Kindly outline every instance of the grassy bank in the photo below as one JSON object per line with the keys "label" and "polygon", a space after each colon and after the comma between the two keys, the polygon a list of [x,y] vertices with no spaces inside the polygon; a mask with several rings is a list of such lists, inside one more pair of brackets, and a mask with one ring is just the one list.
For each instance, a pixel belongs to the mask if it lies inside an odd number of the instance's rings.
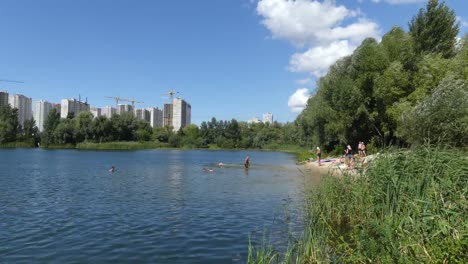
{"label": "grassy bank", "polygon": [[337,177],[325,177],[319,187],[307,196],[305,209],[308,216],[304,236],[292,242],[287,252],[280,254],[268,247],[255,248],[249,247],[249,263],[302,263],[331,262],[346,263],[350,262],[405,263],[461,263],[468,259],[468,203],[467,199],[468,189],[468,154],[462,151],[427,148],[421,148],[408,151],[402,150],[384,154],[371,165],[365,175]]}
{"label": "grassy bank", "polygon": [[0,144],[0,148],[35,148],[34,143],[28,142],[8,142],[10,143],[6,143]]}
{"label": "grassy bank", "polygon": [[168,148],[168,143],[152,142],[112,142],[98,143],[85,142],[77,144],[76,149],[87,150],[134,150],[147,149]]}

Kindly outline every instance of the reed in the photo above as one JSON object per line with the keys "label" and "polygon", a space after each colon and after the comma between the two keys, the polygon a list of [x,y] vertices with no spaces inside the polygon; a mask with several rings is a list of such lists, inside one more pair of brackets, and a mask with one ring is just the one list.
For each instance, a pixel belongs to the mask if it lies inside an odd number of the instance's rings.
{"label": "reed", "polygon": [[[369,166],[365,173],[340,177],[326,176],[318,187],[307,195],[305,206],[307,220],[303,235],[282,255],[275,254],[275,260],[268,263],[327,263],[332,262],[423,263],[464,263],[468,258],[468,203],[467,199],[468,189],[468,157],[465,151],[432,147],[421,147],[410,150],[400,150],[384,153]],[[263,260],[269,260],[268,255],[275,251],[266,247],[254,248],[249,243],[249,255],[261,256]],[[259,263],[256,258],[249,258],[247,263]]]}

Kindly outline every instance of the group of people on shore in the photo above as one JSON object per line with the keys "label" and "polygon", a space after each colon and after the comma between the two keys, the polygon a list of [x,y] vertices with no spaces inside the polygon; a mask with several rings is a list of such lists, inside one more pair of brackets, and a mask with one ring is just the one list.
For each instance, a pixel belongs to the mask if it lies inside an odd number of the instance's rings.
{"label": "group of people on shore", "polygon": [[[350,169],[354,169],[354,158],[353,151],[351,145],[347,145],[342,156],[340,160],[341,162],[346,164],[349,170]],[[366,151],[366,145],[362,142],[360,141],[357,148],[358,148],[358,153],[359,157],[363,157],[364,158],[367,156]],[[320,147],[316,147],[316,151],[318,166],[321,166],[321,159],[322,155]]]}

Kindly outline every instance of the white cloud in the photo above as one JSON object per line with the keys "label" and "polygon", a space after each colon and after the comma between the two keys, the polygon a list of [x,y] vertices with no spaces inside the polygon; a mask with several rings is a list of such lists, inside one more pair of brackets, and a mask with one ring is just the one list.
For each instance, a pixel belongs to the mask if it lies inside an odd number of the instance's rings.
{"label": "white cloud", "polygon": [[288,107],[290,108],[292,112],[296,112],[296,113],[300,112],[306,107],[310,94],[309,90],[306,88],[300,88],[295,91],[289,98],[288,103]]}
{"label": "white cloud", "polygon": [[311,0],[260,0],[257,5],[257,13],[263,18],[262,22],[270,31],[273,38],[285,39],[300,47],[306,45],[307,50],[302,53],[294,53],[290,59],[289,70],[296,72],[308,72],[312,73],[316,76],[322,76],[326,71],[330,65],[343,56],[349,55],[362,40],[368,37],[379,38],[380,27],[374,22],[364,18],[360,10],[351,10],[342,5],[338,5],[332,0],[317,1]]}
{"label": "white cloud", "polygon": [[324,75],[330,66],[342,57],[346,56],[352,53],[356,46],[351,45],[347,40],[343,40],[334,42],[327,46],[320,46],[314,47],[310,49],[303,53],[297,53],[293,54],[290,60],[290,64],[289,69],[294,72],[310,72],[319,77]]}
{"label": "white cloud", "polygon": [[457,15],[456,20],[459,24],[460,22],[460,26],[463,27],[468,27],[468,21],[463,20],[459,15],[458,17]]}
{"label": "white cloud", "polygon": [[310,78],[304,78],[306,79],[301,79],[295,80],[296,83],[300,85],[305,85],[312,82],[312,79]]}

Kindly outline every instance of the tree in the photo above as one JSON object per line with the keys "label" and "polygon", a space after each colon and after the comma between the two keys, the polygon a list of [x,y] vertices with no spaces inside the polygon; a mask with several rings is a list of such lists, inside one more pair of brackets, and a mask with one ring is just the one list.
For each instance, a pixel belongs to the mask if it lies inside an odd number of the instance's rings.
{"label": "tree", "polygon": [[47,117],[44,122],[44,129],[42,133],[41,134],[41,143],[45,146],[47,146],[53,143],[55,143],[54,138],[54,132],[56,128],[60,122],[60,115],[54,107],[53,109],[51,109],[47,116]]}
{"label": "tree", "polygon": [[459,32],[459,25],[456,21],[456,16],[453,10],[446,6],[444,1],[440,2],[437,0],[429,0],[425,9],[420,9],[418,15],[413,18],[409,25],[410,33],[414,41],[414,48],[418,54],[433,53],[440,53],[445,58],[449,58],[455,55],[455,50],[456,38]]}
{"label": "tree", "polygon": [[77,142],[87,141],[88,139],[92,138],[92,122],[94,117],[93,116],[91,112],[82,112],[78,114],[78,116],[74,119],[75,121],[75,130],[76,134],[75,137]]}
{"label": "tree", "polygon": [[16,140],[17,134],[20,128],[18,120],[18,113],[17,115],[18,110],[16,108],[12,108],[8,105],[0,107],[0,143],[14,142]]}
{"label": "tree", "polygon": [[424,140],[429,140],[434,143],[440,142],[458,147],[462,147],[468,145],[468,81],[464,80],[457,80],[450,76],[441,82],[432,94],[416,105],[414,109],[402,115],[402,125],[398,131],[400,136],[404,138],[409,142],[413,144],[419,144],[424,143]]}

